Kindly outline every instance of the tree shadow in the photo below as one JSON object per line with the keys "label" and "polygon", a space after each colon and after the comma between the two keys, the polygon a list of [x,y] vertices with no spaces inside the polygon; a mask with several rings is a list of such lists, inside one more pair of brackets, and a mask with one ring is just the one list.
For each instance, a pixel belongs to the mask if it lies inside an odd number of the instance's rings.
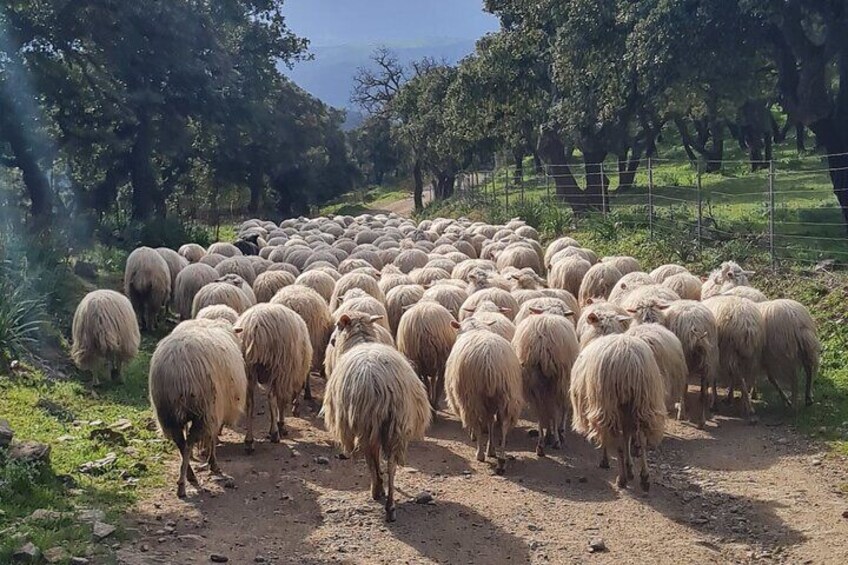
{"label": "tree shadow", "polygon": [[426,559],[441,563],[478,563],[488,565],[494,563],[530,563],[530,548],[518,537],[505,531],[471,508],[454,502],[440,501],[436,504],[423,506],[408,502],[398,504],[398,521],[386,525],[396,538],[417,550]]}

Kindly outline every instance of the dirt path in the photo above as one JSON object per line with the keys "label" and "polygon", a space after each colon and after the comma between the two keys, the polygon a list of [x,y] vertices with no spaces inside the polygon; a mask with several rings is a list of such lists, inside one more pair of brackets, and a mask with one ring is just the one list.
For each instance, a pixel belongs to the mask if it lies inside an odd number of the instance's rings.
{"label": "dirt path", "polygon": [[[407,218],[411,217],[414,211],[414,201],[412,196],[389,203],[371,211],[373,213],[394,213]],[[432,191],[426,186],[422,195],[422,200],[425,207],[432,199]]]}
{"label": "dirt path", "polygon": [[[580,438],[570,434],[563,450],[543,460],[534,456],[530,422],[524,421],[509,437],[510,459],[505,477],[494,476],[491,465],[475,462],[473,449],[453,416],[443,413],[426,440],[411,447],[408,466],[398,472],[399,501],[396,523],[384,523],[382,506],[368,498],[368,473],[363,460],[340,460],[313,412],[304,419],[290,418],[290,434],[283,444],[260,443],[252,456],[245,455],[238,435],[227,431],[221,451],[223,469],[234,477],[235,489],[224,489],[202,472],[204,491],[191,493],[187,502],[178,501],[171,487],[142,504],[126,525],[138,535],[118,552],[120,563],[209,563],[212,553],[228,557],[230,563],[535,563],[725,563],[729,562],[848,563],[848,463],[844,458],[819,452],[808,440],[767,419],[753,427],[735,419],[719,417],[704,432],[673,422],[661,447],[651,455],[652,489],[647,496],[636,490],[618,491],[613,485],[615,471],[597,469],[598,454]],[[608,551],[591,554],[586,546],[592,538],[603,538]],[[434,493],[434,503],[419,505],[411,500],[424,490]],[[175,465],[169,473],[168,484],[176,483]]]}

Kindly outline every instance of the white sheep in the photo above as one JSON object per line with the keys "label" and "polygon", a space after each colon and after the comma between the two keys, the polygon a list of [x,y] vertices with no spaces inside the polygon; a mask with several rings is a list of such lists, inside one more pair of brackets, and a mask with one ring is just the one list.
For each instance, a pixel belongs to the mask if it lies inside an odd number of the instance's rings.
{"label": "white sheep", "polygon": [[393,336],[397,340],[398,328],[402,316],[407,309],[420,301],[423,297],[425,292],[422,286],[415,284],[398,286],[391,289],[386,296],[386,311],[390,330]]}
{"label": "white sheep", "polygon": [[180,271],[176,278],[175,285],[173,291],[173,299],[174,307],[181,320],[185,320],[192,317],[192,305],[196,294],[202,287],[217,280],[219,276],[218,272],[212,267],[202,263],[192,263]]}
{"label": "white sheep", "polygon": [[205,285],[196,293],[192,305],[192,317],[196,317],[198,312],[205,307],[218,304],[224,304],[234,309],[237,313],[241,314],[252,305],[248,296],[238,287],[225,282],[214,282]]}
{"label": "white sheep", "polygon": [[600,446],[603,451],[602,467],[608,467],[607,451],[613,448],[617,450],[619,463],[618,486],[624,489],[633,475],[632,450],[636,449],[640,458],[640,485],[645,492],[651,487],[646,455],[648,447],[658,446],[663,437],[666,417],[665,390],[659,368],[650,347],[642,340],[630,335],[608,335],[595,340],[580,352],[572,370],[570,394],[572,409],[572,428]]}
{"label": "white sheep", "polygon": [[684,351],[681,343],[674,333],[658,323],[642,323],[631,326],[626,333],[642,340],[651,348],[663,379],[666,405],[668,412],[672,412],[677,404],[676,420],[681,420],[686,416],[685,404],[687,387],[688,369]]}
{"label": "white sheep", "polygon": [[219,320],[223,320],[233,325],[235,325],[239,315],[235,310],[228,306],[221,304],[217,304],[204,307],[197,314],[196,319]]}
{"label": "white sheep", "polygon": [[586,347],[593,341],[601,337],[625,332],[629,327],[631,319],[626,310],[614,304],[601,300],[589,299],[593,301],[582,309],[576,329],[581,349]]}
{"label": "white sheep", "polygon": [[[474,325],[473,321],[463,322],[460,333],[446,363],[445,384],[449,406],[459,416],[464,428],[471,430],[477,443],[477,461],[485,461],[486,454],[497,457],[496,473],[501,474],[505,472],[507,435],[518,419],[523,405],[521,367],[517,357],[508,340]],[[484,452],[483,435],[487,429],[489,434],[489,448]],[[499,442],[497,454],[494,446]]]}
{"label": "white sheep", "polygon": [[117,292],[105,289],[92,291],[85,296],[77,307],[73,319],[71,357],[78,368],[92,371],[92,385],[98,386],[98,373],[104,363],[113,380],[120,380],[122,365],[130,361],[137,355],[140,343],[140,334],[137,320],[131,303],[125,296]]}
{"label": "white sheep", "polygon": [[676,293],[681,299],[690,300],[700,300],[702,289],[702,281],[697,277],[687,272],[683,273],[679,273],[668,277],[660,284],[667,287]]}
{"label": "white sheep", "polygon": [[263,303],[268,302],[276,295],[278,291],[287,286],[294,284],[296,279],[292,274],[285,271],[266,271],[257,276],[252,286],[254,292],[258,303]]}
{"label": "white sheep", "polygon": [[161,311],[169,303],[171,292],[171,277],[169,268],[167,263],[158,252],[148,247],[141,247],[134,250],[127,259],[124,276],[124,293],[129,299],[132,304],[143,330],[154,329]]}
{"label": "white sheep", "polygon": [[719,268],[710,273],[706,280],[703,282],[701,298],[702,300],[722,294],[737,286],[750,286],[749,278],[755,274],[753,271],[746,271],[736,263],[732,261],[728,261],[721,264]]}
{"label": "white sheep", "polygon": [[616,283],[622,278],[622,274],[614,265],[602,263],[597,263],[590,268],[586,273],[582,281],[579,291],[578,300],[581,307],[586,305],[588,299],[597,299],[595,298],[607,299]]}

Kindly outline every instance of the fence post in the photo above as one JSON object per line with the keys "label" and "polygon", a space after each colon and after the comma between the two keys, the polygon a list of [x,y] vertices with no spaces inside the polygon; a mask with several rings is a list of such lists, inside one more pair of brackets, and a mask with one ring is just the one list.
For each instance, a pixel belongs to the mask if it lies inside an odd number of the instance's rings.
{"label": "fence post", "polygon": [[546,198],[550,200],[550,182],[549,184],[550,179],[548,171],[548,165],[544,164],[545,185],[546,193]]}
{"label": "fence post", "polygon": [[524,171],[523,167],[516,173],[520,175],[519,179],[520,187],[520,193],[522,207],[525,202],[525,194],[524,175]]}
{"label": "fence post", "polygon": [[504,180],[505,202],[505,215],[509,215],[509,170],[505,168],[504,171]]}
{"label": "fence post", "polygon": [[604,162],[602,160],[599,166],[599,178],[601,195],[602,205],[602,214],[605,219],[607,216],[607,197],[604,180],[605,176]]}
{"label": "fence post", "polygon": [[777,265],[775,249],[775,202],[774,179],[775,173],[774,164],[774,160],[769,161],[768,181],[769,211],[769,247],[772,269],[775,269]]}
{"label": "fence post", "polygon": [[652,240],[654,236],[653,218],[654,220],[653,191],[654,185],[653,178],[652,157],[647,157],[648,191],[648,201],[649,223],[649,235]]}
{"label": "fence post", "polygon": [[699,254],[702,250],[702,213],[703,209],[702,204],[702,161],[699,160],[697,167],[697,246]]}

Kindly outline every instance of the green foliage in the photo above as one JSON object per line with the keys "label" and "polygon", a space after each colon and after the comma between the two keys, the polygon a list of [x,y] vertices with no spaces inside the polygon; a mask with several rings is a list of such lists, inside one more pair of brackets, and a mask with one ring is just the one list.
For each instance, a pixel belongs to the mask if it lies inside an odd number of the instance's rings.
{"label": "green foliage", "polygon": [[195,223],[185,222],[178,218],[172,217],[156,218],[143,222],[133,222],[125,228],[119,237],[120,248],[130,251],[142,245],[152,247],[168,247],[176,250],[183,244],[187,242],[194,242],[206,247],[212,243],[212,235],[207,228]]}
{"label": "green foliage", "polygon": [[41,325],[44,302],[36,299],[27,297],[27,290],[23,285],[16,286],[0,274],[0,372],[9,370],[9,364],[12,360],[28,357],[37,344]]}

